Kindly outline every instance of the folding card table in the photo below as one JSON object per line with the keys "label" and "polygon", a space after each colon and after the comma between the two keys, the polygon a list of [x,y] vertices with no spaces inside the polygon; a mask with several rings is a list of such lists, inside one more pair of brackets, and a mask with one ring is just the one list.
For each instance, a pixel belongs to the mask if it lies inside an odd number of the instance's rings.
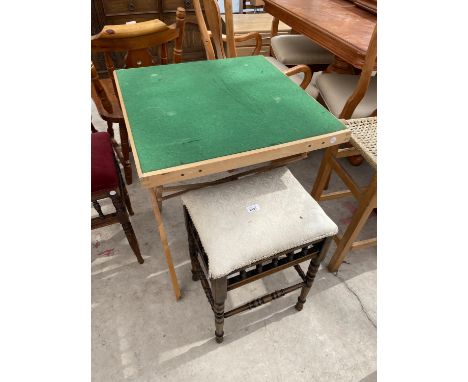
{"label": "folding card table", "polygon": [[[162,200],[178,195],[188,190],[235,179],[248,173],[264,171],[306,157],[308,152],[347,142],[351,135],[343,124],[262,56],[252,56],[230,59],[193,62],[169,65],[117,70],[114,74],[137,170],[141,185],[149,190],[154,214],[156,219],[176,299],[180,299],[180,290],[173,264],[161,212]],[[268,163],[265,167],[230,175],[220,180],[188,185],[166,186],[173,183],[237,169],[262,163]],[[162,192],[173,192],[165,197]]]}

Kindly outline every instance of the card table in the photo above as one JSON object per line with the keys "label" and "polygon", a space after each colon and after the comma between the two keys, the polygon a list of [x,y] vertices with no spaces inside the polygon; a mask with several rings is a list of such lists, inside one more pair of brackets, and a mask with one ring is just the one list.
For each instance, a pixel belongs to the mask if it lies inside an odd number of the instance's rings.
{"label": "card table", "polygon": [[[169,184],[233,170],[262,163],[271,163],[269,168],[287,163],[288,159],[306,157],[308,152],[344,143],[350,139],[350,133],[340,121],[262,56],[236,58],[116,70],[114,75],[139,179],[141,185],[149,190],[152,202],[152,207],[157,223],[176,299],[181,297],[179,284],[175,273],[161,211],[162,200],[188,190],[220,182],[216,181],[180,186],[168,186]],[[163,197],[162,190],[181,191]],[[242,174],[233,174],[224,179],[231,180]]]}

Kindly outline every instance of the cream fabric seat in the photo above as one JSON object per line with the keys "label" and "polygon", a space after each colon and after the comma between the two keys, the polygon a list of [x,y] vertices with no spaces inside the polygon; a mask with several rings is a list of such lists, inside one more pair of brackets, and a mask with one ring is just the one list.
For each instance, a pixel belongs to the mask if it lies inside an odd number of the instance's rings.
{"label": "cream fabric seat", "polygon": [[271,47],[278,61],[286,65],[298,65],[303,64],[307,65],[320,64],[331,64],[334,60],[334,55],[314,42],[304,35],[296,35],[282,35],[276,36],[271,39]]}
{"label": "cream fabric seat", "polygon": [[[273,57],[266,56],[265,58],[272,64],[276,67],[281,71],[283,72],[289,69],[286,65],[283,64]],[[315,99],[317,99],[319,92],[317,88],[316,88],[311,82],[305,90],[309,95]],[[292,81],[299,85],[302,83],[304,77],[304,73],[299,73],[297,74],[289,77]]]}
{"label": "cream fabric seat", "polygon": [[208,257],[210,277],[215,279],[225,276],[238,269],[286,250],[336,234],[338,229],[335,223],[327,216],[319,205],[302,186],[287,168],[282,167],[263,173],[250,176],[234,181],[192,191],[182,195],[182,200],[187,209],[197,231],[204,249]]}
{"label": "cream fabric seat", "polygon": [[[356,88],[360,76],[358,75],[331,73],[322,73],[317,79],[317,88],[329,111],[338,118],[345,104]],[[369,86],[364,97],[355,109],[351,118],[363,118],[371,116],[373,112],[377,109],[377,76],[372,76]]]}

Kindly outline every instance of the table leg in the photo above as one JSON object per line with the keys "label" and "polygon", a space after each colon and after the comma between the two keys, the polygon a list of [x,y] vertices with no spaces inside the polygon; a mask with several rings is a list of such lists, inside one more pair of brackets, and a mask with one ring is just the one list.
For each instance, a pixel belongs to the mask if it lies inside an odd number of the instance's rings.
{"label": "table leg", "polygon": [[335,56],[335,61],[326,68],[324,72],[327,73],[352,74],[354,74],[354,67],[350,64],[343,60],[337,56]]}
{"label": "table leg", "polygon": [[166,259],[173,288],[175,294],[176,300],[179,300],[181,296],[180,288],[175,271],[172,259],[165,229],[163,223],[161,212],[158,205],[157,191],[153,188],[149,190],[150,194],[152,203],[152,208],[156,219],[161,241],[163,245],[163,249]]}

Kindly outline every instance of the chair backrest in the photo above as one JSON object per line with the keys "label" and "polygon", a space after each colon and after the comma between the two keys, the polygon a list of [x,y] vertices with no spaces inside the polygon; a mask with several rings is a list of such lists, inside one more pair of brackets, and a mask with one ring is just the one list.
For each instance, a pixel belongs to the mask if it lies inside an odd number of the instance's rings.
{"label": "chair backrest", "polygon": [[375,26],[369,45],[364,63],[359,80],[355,89],[353,93],[344,105],[343,109],[340,114],[339,118],[344,119],[350,119],[354,111],[364,97],[369,85],[374,68],[376,63],[377,55],[377,26]]}
{"label": "chair backrest", "polygon": [[[233,17],[232,0],[224,0],[226,32],[227,54],[225,51],[223,41],[221,13],[218,4],[216,0],[193,0],[193,4],[195,11],[197,20],[208,60],[221,59],[229,57],[230,58],[236,57],[236,53],[234,37]],[[203,7],[205,11],[205,17],[202,10],[201,2],[203,2]]]}
{"label": "chair backrest", "polygon": [[176,13],[176,20],[175,24],[169,26],[157,19],[138,23],[119,25],[112,25],[104,26],[101,32],[91,37],[91,48],[93,53],[103,53],[105,58],[106,67],[109,75],[113,80],[113,72],[115,68],[111,53],[116,52],[126,52],[125,61],[125,68],[141,67],[155,65],[153,57],[149,51],[149,48],[161,46],[161,64],[167,64],[168,60],[167,53],[167,43],[175,40],[175,45],[173,51],[173,59],[174,63],[179,63],[182,59],[182,45],[185,21],[185,12],[184,8],[178,7]]}
{"label": "chair backrest", "polygon": [[112,114],[114,110],[112,104],[109,99],[108,95],[100,81],[97,71],[93,63],[91,63],[91,74],[92,88],[97,96],[103,107],[107,113]]}

